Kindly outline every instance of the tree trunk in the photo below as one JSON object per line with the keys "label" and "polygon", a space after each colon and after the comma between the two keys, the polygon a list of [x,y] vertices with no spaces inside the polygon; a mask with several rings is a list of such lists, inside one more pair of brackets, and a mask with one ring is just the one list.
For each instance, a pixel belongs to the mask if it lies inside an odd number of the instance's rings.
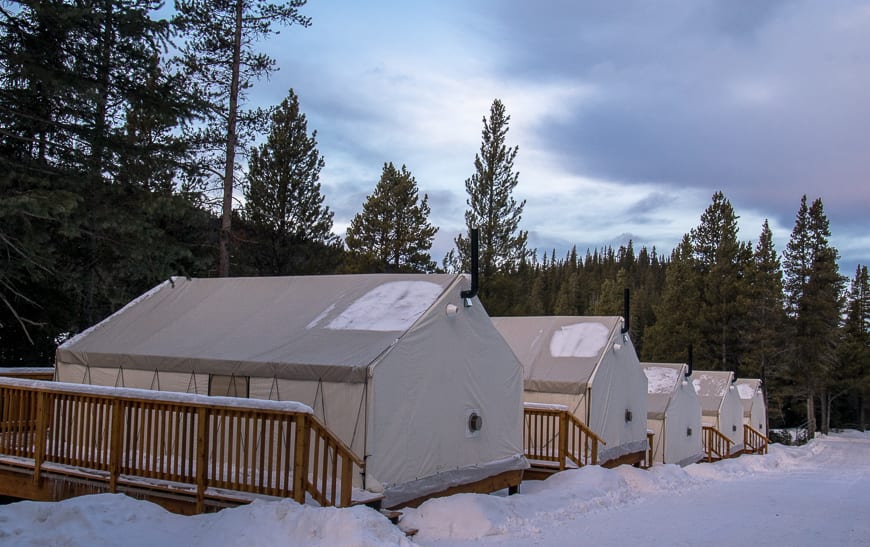
{"label": "tree trunk", "polygon": [[808,388],[806,401],[807,407],[807,440],[812,440],[815,436],[816,430],[815,407],[815,393],[812,388]]}
{"label": "tree trunk", "polygon": [[233,52],[226,141],[226,159],[223,185],[222,216],[219,243],[219,256],[218,273],[219,277],[229,277],[232,204],[232,198],[234,183],[234,176],[235,154],[237,137],[236,132],[240,73],[240,61],[244,0],[236,0],[235,27],[233,46]]}

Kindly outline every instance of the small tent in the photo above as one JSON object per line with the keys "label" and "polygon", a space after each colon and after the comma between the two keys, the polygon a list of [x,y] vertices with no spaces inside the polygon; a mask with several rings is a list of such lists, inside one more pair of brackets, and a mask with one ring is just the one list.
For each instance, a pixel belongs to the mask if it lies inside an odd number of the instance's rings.
{"label": "small tent", "polygon": [[522,367],[475,296],[466,301],[459,294],[471,285],[465,275],[381,274],[284,277],[188,279],[175,277],[154,288],[102,322],[61,345],[55,354],[58,381],[302,402],[313,408],[317,416],[367,464],[356,486],[384,494],[387,508],[458,485],[468,484],[527,467],[522,450]]}
{"label": "small tent", "polygon": [[687,376],[688,365],[680,363],[642,363],[648,382],[648,401],[647,428],[653,432],[653,462],[684,465],[697,462],[703,458],[703,447],[700,400]]}
{"label": "small tent", "polygon": [[738,379],[735,384],[739,395],[743,405],[743,423],[749,425],[763,435],[767,436],[767,424],[766,407],[762,387],[762,383],[760,379]]}
{"label": "small tent", "polygon": [[738,453],[743,450],[743,406],[734,383],[734,373],[730,371],[694,371],[692,375],[693,385],[701,401],[702,415],[702,426],[712,426],[732,441],[731,450],[732,455]]}
{"label": "small tent", "polygon": [[619,317],[542,316],[538,317],[494,317],[493,322],[519,359],[524,369],[524,402],[565,405],[575,416],[605,441],[606,445],[599,449],[599,463],[640,461],[648,447],[646,432],[647,398],[647,382],[629,335],[622,332],[623,320]]}

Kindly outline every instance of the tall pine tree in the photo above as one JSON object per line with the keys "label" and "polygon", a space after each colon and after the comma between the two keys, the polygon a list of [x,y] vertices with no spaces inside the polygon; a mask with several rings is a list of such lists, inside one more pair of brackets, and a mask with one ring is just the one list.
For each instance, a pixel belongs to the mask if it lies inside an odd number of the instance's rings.
{"label": "tall pine tree", "polygon": [[870,395],[870,280],[867,266],[858,265],[849,292],[846,317],[843,329],[843,338],[840,348],[840,360],[844,366],[844,376],[847,381],[847,387],[852,394],[854,401],[855,421],[861,430],[867,430],[867,402]]}
{"label": "tall pine tree", "polygon": [[[514,170],[514,161],[518,152],[518,146],[508,147],[506,141],[510,119],[503,103],[495,98],[490,109],[489,118],[483,117],[482,143],[474,161],[475,173],[465,181],[468,208],[465,213],[466,225],[469,231],[474,228],[479,228],[480,273],[483,281],[499,272],[512,272],[528,258],[527,243],[527,232],[518,228],[526,201],[518,202],[512,195],[519,181],[519,173]],[[467,270],[470,257],[470,240],[460,234],[455,240],[459,265]]]}
{"label": "tall pine tree", "polygon": [[435,265],[429,253],[437,229],[427,221],[430,210],[426,193],[420,200],[416,180],[404,165],[398,170],[391,162],[383,166],[382,175],[373,192],[363,205],[363,210],[353,218],[348,229],[345,242],[350,254],[350,269],[354,271],[381,272],[426,272],[434,270]]}
{"label": "tall pine tree", "polygon": [[265,53],[256,51],[254,44],[277,32],[272,25],[310,25],[310,18],[302,16],[299,11],[307,0],[290,0],[279,4],[249,0],[176,0],[175,25],[184,36],[179,61],[193,81],[193,90],[207,102],[208,110],[204,127],[197,127],[197,137],[202,153],[204,175],[206,179],[219,179],[221,191],[221,223],[219,241],[218,276],[229,276],[230,268],[233,193],[239,168],[236,158],[237,149],[244,149],[267,116],[261,109],[245,109],[247,92],[256,81],[277,70],[274,60]]}
{"label": "tall pine tree", "polygon": [[307,273],[323,273],[335,269],[339,255],[339,239],[332,233],[333,214],[325,204],[319,181],[320,172],[325,163],[317,148],[316,131],[308,134],[306,117],[300,110],[298,98],[291,88],[288,95],[271,115],[270,132],[265,143],[251,150],[245,195],[246,202],[242,214],[247,237],[240,243],[240,261],[259,275],[281,275]]}
{"label": "tall pine tree", "polygon": [[840,314],[842,306],[841,295],[844,282],[838,271],[837,261],[839,257],[837,250],[829,245],[829,225],[821,199],[816,199],[808,208],[805,194],[802,199],[791,236],[784,254],[784,263],[786,304],[793,333],[794,350],[791,355],[789,370],[801,396],[805,398],[808,435],[811,439],[817,430],[816,398],[821,398],[822,424],[823,431],[827,429],[830,397],[828,382],[836,364],[836,352]]}
{"label": "tall pine tree", "polygon": [[751,258],[751,246],[738,240],[737,217],[729,200],[720,191],[713,194],[713,201],[702,214],[700,224],[690,233],[698,270],[701,277],[701,304],[697,321],[700,344],[695,346],[695,355],[700,365],[714,369],[736,371],[744,350],[743,344],[748,302],[747,285],[745,277],[746,269]]}

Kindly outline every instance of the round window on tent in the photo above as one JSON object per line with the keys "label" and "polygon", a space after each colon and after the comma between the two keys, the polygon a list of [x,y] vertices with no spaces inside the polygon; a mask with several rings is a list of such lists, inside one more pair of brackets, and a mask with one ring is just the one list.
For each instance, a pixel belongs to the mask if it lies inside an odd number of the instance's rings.
{"label": "round window on tent", "polygon": [[466,437],[472,438],[473,437],[479,437],[483,424],[483,419],[479,409],[471,409],[466,412]]}

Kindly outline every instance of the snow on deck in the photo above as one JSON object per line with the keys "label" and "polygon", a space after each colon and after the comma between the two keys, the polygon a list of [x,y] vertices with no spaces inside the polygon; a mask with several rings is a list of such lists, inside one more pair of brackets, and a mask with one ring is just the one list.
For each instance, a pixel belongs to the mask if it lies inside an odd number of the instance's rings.
{"label": "snow on deck", "polygon": [[608,341],[610,332],[607,326],[598,322],[586,322],[562,326],[559,330],[554,332],[550,341],[550,353],[552,357],[572,357],[587,358],[597,356]]}

